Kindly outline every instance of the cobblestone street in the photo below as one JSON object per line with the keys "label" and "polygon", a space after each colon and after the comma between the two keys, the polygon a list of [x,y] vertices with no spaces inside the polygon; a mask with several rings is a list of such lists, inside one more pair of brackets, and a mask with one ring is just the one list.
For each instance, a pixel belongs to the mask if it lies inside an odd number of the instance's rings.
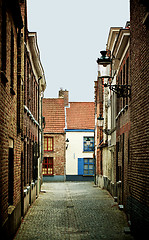
{"label": "cobblestone street", "polygon": [[64,183],[44,183],[42,186],[42,191],[39,197],[31,207],[23,220],[21,225],[15,237],[15,240],[65,240],[90,240],[94,239],[119,240],[131,240],[133,239],[131,235],[124,232],[124,228],[127,227],[127,223],[125,215],[122,211],[120,211],[107,191],[94,187],[93,183],[89,182],[68,182]]}

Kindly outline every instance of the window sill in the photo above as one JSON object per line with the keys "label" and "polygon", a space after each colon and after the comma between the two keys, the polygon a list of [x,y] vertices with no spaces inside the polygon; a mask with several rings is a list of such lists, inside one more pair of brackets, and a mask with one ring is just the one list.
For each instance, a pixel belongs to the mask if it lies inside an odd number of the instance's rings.
{"label": "window sill", "polygon": [[90,151],[83,151],[83,153],[94,153],[94,150]]}
{"label": "window sill", "polygon": [[54,174],[50,175],[52,174],[43,174],[43,176],[47,176],[52,177],[54,176]]}
{"label": "window sill", "polygon": [[50,151],[46,150],[43,151],[46,153],[50,153],[48,152],[54,153],[54,150]]}
{"label": "window sill", "polygon": [[83,175],[83,177],[93,177],[94,175],[95,174],[91,175]]}

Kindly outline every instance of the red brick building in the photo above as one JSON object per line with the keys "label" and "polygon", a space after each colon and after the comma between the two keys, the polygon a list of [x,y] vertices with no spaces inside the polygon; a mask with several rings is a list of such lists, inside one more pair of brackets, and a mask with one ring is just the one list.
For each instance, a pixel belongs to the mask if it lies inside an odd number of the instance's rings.
{"label": "red brick building", "polygon": [[0,237],[4,236],[4,239],[10,238],[17,228],[20,222],[21,218],[21,163],[23,151],[21,138],[22,126],[19,121],[21,109],[20,103],[21,91],[21,81],[20,77],[21,73],[21,51],[20,47],[21,43],[21,35],[20,35],[23,24],[20,8],[18,1],[1,0],[0,3],[0,67],[1,70],[0,75],[0,230],[4,230]]}
{"label": "red brick building", "polygon": [[27,7],[26,0],[16,0],[12,1],[6,0],[0,0],[0,55],[2,56],[0,60],[0,102],[0,174],[0,228],[3,232],[4,239],[9,239],[13,236],[26,212],[39,193],[40,177],[41,149],[42,118],[41,109],[41,96],[46,86],[43,69],[40,60],[39,49],[38,49],[36,33],[28,33],[27,22]]}
{"label": "red brick building", "polygon": [[149,1],[145,0],[131,0],[130,3],[130,53],[131,64],[130,67],[131,89],[131,94],[130,117],[131,122],[130,141],[130,154],[129,175],[128,184],[130,196],[128,200],[129,212],[132,225],[132,229],[134,233],[138,236],[138,239],[142,239],[142,235],[148,234],[149,218],[149,119],[149,52]]}
{"label": "red brick building", "polygon": [[97,81],[95,81],[94,90],[95,88],[95,149],[96,167],[96,178],[98,178],[98,176],[103,174],[102,153],[102,147],[99,147],[102,145],[103,141],[103,126],[99,126],[98,121],[99,120],[97,120],[99,116],[103,116],[103,94],[104,90],[103,85],[103,80],[101,78],[97,78]]}
{"label": "red brick building", "polygon": [[64,99],[62,95],[61,94],[61,98],[54,98],[52,99],[48,98],[44,98],[43,101],[43,115],[45,118],[45,123],[46,123],[44,131],[44,157],[42,166],[43,180],[44,181],[64,181],[65,169],[65,110]]}
{"label": "red brick building", "polygon": [[[115,175],[116,173],[117,191],[118,203],[122,205],[126,208],[126,202],[129,194],[128,183],[128,167],[130,162],[129,150],[130,142],[129,138],[130,132],[130,105],[131,99],[129,95],[129,90],[126,95],[122,93],[122,95],[118,93],[117,95],[116,114],[115,118],[116,122],[116,163],[115,170],[116,168]],[[130,34],[129,23],[127,23],[126,28],[120,29],[114,48],[112,53],[116,59],[119,59],[119,62],[116,75],[116,85],[131,85],[130,78]]]}
{"label": "red brick building", "polygon": [[[115,27],[111,27],[109,33],[107,44],[107,54],[110,53],[112,61],[112,66],[110,69],[112,77],[107,84],[107,78],[101,75],[103,69],[99,66],[98,78],[95,84],[95,102],[96,106],[95,113],[96,122],[95,135],[95,143],[96,165],[96,175],[97,184],[101,187],[108,189],[111,194],[118,199],[118,203],[126,208],[126,200],[128,196],[128,183],[127,185],[128,177],[129,153],[129,142],[130,120],[130,111],[129,107],[130,99],[130,91],[126,91],[127,87],[126,87],[124,92],[121,87],[124,86],[130,86],[130,55],[129,51],[130,47],[130,34],[129,23],[128,21],[125,28]],[[103,120],[98,120],[100,113]],[[97,125],[102,122],[102,127]]]}

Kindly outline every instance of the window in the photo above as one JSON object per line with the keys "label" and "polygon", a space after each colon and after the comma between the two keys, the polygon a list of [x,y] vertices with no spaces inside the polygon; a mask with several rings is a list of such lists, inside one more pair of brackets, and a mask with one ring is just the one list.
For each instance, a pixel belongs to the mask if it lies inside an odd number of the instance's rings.
{"label": "window", "polygon": [[45,157],[43,161],[42,170],[43,175],[53,175],[53,171],[54,173],[53,168],[53,158],[47,157]]}
{"label": "window", "polygon": [[90,151],[88,152],[93,151],[94,151],[94,137],[84,137],[83,140],[83,151],[88,151],[86,152]]}
{"label": "window", "polygon": [[93,176],[94,174],[94,159],[92,158],[78,158],[78,175]]}
{"label": "window", "polygon": [[93,175],[94,173],[94,159],[90,158],[91,159],[86,159],[85,157],[84,162],[84,175]]}
{"label": "window", "polygon": [[53,138],[51,137],[45,137],[44,140],[44,151],[53,151]]}

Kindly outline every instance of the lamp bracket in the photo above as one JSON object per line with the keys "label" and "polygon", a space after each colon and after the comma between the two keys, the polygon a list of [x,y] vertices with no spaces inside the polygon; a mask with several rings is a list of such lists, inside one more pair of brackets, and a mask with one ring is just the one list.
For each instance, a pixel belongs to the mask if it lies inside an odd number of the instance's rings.
{"label": "lamp bracket", "polygon": [[129,85],[121,85],[117,84],[119,85],[108,85],[109,89],[116,93],[118,98],[124,97],[122,98],[124,98],[132,96],[131,95],[131,86]]}
{"label": "lamp bracket", "polygon": [[103,132],[107,135],[111,135],[111,130],[109,129],[103,129]]}

